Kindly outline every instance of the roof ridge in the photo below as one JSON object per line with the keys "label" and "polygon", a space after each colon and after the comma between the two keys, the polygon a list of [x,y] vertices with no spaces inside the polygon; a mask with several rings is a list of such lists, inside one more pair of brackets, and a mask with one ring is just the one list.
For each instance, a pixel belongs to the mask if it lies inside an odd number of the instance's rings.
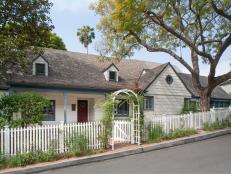
{"label": "roof ridge", "polygon": [[[50,48],[44,48],[45,50],[44,54],[45,53],[47,52],[45,51],[50,51],[48,50],[54,51],[58,53],[63,53],[79,54],[87,56],[91,56],[95,58],[100,57],[100,55],[94,54],[88,54],[80,52],[70,51],[66,50],[62,50]],[[120,60],[124,61],[128,61],[137,62],[148,63],[152,63],[160,65],[164,64],[162,63],[152,61],[140,60],[135,58],[131,58],[127,59],[128,58],[124,58]],[[119,63],[121,62],[117,60],[113,60],[113,58],[112,57],[108,57],[108,59],[112,59],[115,64]],[[105,61],[107,60],[103,61],[101,62],[107,62]]]}

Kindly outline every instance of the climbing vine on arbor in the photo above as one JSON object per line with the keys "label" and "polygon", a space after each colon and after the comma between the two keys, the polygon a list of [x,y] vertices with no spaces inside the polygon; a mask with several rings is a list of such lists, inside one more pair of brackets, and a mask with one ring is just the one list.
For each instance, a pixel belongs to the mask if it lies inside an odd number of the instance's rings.
{"label": "climbing vine on arbor", "polygon": [[[103,117],[101,121],[102,121],[103,128],[103,132],[99,138],[99,139],[103,145],[104,148],[107,148],[110,142],[110,139],[112,135],[112,128],[114,117],[113,115],[116,113],[115,110],[120,105],[119,100],[114,100],[112,99],[116,96],[113,94],[111,94],[108,98],[103,104]],[[132,94],[128,94],[126,97],[127,101],[129,101],[129,103],[139,104],[140,106],[140,123],[142,129],[144,121],[143,116],[144,118],[143,111],[143,96],[138,95],[138,97],[137,97]],[[133,112],[135,112],[134,110]],[[131,115],[130,116],[131,118]]]}

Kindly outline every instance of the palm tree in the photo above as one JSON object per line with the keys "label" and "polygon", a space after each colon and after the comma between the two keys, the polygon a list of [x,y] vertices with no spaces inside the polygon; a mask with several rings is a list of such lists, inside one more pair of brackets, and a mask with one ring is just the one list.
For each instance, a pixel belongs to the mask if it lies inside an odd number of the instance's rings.
{"label": "palm tree", "polygon": [[88,47],[91,42],[92,44],[92,40],[96,38],[95,37],[94,28],[89,27],[91,26],[85,25],[87,26],[84,26],[78,29],[77,32],[77,36],[79,37],[79,41],[82,43],[87,50],[87,55],[88,53]]}

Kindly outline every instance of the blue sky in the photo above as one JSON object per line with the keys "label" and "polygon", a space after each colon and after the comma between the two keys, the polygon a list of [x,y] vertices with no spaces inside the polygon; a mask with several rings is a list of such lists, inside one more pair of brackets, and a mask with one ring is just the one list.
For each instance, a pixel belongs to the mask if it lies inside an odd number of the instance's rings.
{"label": "blue sky", "polygon": [[[94,28],[99,21],[99,17],[95,15],[93,11],[89,10],[89,4],[97,0],[49,0],[54,3],[51,11],[51,16],[53,23],[55,27],[54,31],[61,37],[65,43],[68,50],[70,51],[81,52],[86,53],[86,49],[79,43],[76,34],[77,29],[85,25],[89,25]],[[143,49],[136,52],[132,59],[138,59],[148,61],[158,62],[163,63],[170,62],[173,64],[178,66],[183,72],[187,72],[185,68],[172,58],[166,54],[162,53],[150,53]],[[231,47],[224,54],[222,60],[219,64],[217,70],[217,75],[219,75],[228,72],[230,68],[229,64],[231,60]],[[96,35],[96,38],[93,42],[89,47],[89,53],[94,54],[99,54],[94,50],[96,42],[100,40],[100,33],[97,31],[95,31]],[[200,63],[201,73],[203,75],[208,75],[208,65],[203,65],[205,64]],[[187,50],[183,50],[182,55],[187,58],[189,55]]]}

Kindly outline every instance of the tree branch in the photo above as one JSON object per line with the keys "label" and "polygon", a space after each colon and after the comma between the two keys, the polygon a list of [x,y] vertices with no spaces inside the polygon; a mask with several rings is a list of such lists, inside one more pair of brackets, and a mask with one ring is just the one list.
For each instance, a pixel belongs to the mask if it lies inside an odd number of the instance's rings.
{"label": "tree branch", "polygon": [[129,36],[130,35],[134,36],[138,43],[147,49],[147,51],[152,52],[163,52],[168,54],[173,57],[173,58],[179,62],[188,69],[190,73],[193,73],[193,69],[191,67],[183,58],[179,56],[174,52],[168,49],[162,48],[155,48],[149,45],[140,39],[140,37],[134,32],[130,30],[129,32]]}
{"label": "tree branch", "polygon": [[203,57],[205,57],[211,60],[211,62],[213,58],[212,58],[211,54],[209,54],[205,52],[200,51],[190,40],[179,33],[169,26],[164,23],[163,19],[158,17],[154,12],[150,11],[145,11],[147,12],[144,12],[146,16],[147,17],[151,19],[154,23],[160,26],[173,35],[184,42],[187,45],[191,48],[199,55]]}
{"label": "tree branch", "polygon": [[225,40],[219,49],[216,55],[215,56],[215,65],[217,65],[221,57],[224,52],[231,44],[231,34],[229,34],[229,35]]}
{"label": "tree branch", "polygon": [[226,14],[224,11],[224,10],[218,8],[214,2],[215,1],[211,1],[211,5],[215,12],[220,15],[226,18],[227,19],[231,20],[231,15],[230,14]]}
{"label": "tree branch", "polygon": [[228,72],[228,73],[215,77],[215,81],[213,85],[213,86],[217,86],[226,81],[230,79],[231,79],[231,71]]}

